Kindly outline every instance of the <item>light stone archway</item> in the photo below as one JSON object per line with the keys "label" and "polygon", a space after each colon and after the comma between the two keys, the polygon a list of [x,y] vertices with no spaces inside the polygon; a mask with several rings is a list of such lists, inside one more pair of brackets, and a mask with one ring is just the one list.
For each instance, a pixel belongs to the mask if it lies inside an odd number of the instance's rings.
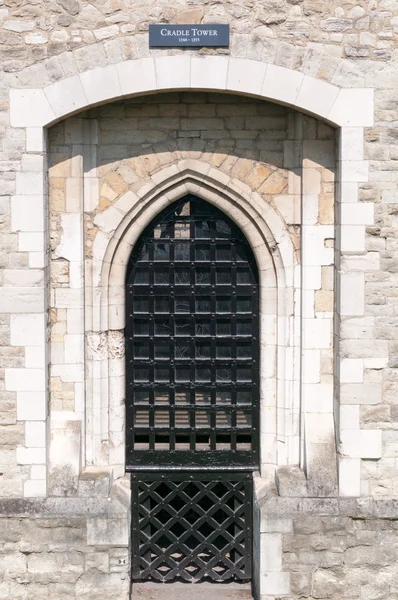
{"label": "light stone archway", "polygon": [[[97,420],[87,414],[87,458],[89,463],[102,464],[101,445],[95,441],[109,439],[109,464],[120,474],[124,474],[124,442],[125,368],[123,350],[115,354],[115,341],[124,346],[123,330],[125,325],[124,309],[125,303],[125,277],[127,265],[133,246],[148,223],[166,206],[188,193],[192,193],[215,205],[237,223],[252,246],[260,272],[261,350],[260,362],[261,374],[260,392],[261,400],[261,465],[299,463],[299,432],[297,425],[300,411],[299,394],[293,394],[288,382],[294,381],[293,363],[283,356],[288,350],[300,356],[300,336],[292,341],[289,333],[289,321],[299,319],[300,313],[298,305],[295,314],[293,298],[299,287],[299,269],[294,248],[282,219],[271,206],[241,182],[229,178],[217,169],[208,167],[199,161],[188,159],[158,173],[158,182],[149,188],[148,184],[136,194],[129,192],[119,199],[120,222],[116,223],[114,214],[112,220],[113,233],[99,232],[93,247],[92,269],[86,267],[86,286],[91,286],[93,303],[85,306],[86,323],[91,322],[93,327],[88,335],[89,356],[92,362],[88,367],[88,373],[108,372],[108,386],[96,386],[94,377],[87,389],[93,390],[93,400],[87,399],[87,407],[108,406],[109,422]],[[290,450],[278,456],[277,441]],[[107,358],[103,351],[108,339],[110,344]],[[107,210],[100,216],[103,223],[107,222]],[[281,366],[277,375],[277,352]],[[98,364],[108,358],[108,366]],[[97,430],[102,425],[106,430]]]}
{"label": "light stone archway", "polygon": [[[368,164],[363,155],[363,129],[373,124],[373,89],[343,89],[299,72],[258,61],[227,57],[182,55],[155,57],[120,62],[115,65],[99,67],[59,81],[40,89],[10,89],[10,120],[12,128],[25,128],[28,159],[21,164],[21,170],[16,172],[16,194],[12,199],[13,211],[19,215],[15,231],[31,232],[37,234],[29,241],[29,251],[32,255],[31,267],[43,271],[47,266],[46,239],[45,128],[63,118],[88,107],[126,97],[143,94],[174,90],[203,90],[236,93],[270,100],[322,118],[340,128],[339,139],[339,179],[338,186],[339,252],[360,253],[364,250],[365,226],[373,222],[372,206],[358,203],[358,184],[368,180]],[[21,397],[32,389],[41,408],[40,414],[44,420],[46,412],[46,365],[28,369],[24,374],[24,388]],[[13,289],[13,293],[24,298],[28,310],[35,312],[44,325],[46,318],[46,287]],[[341,462],[346,478],[343,494],[355,496],[359,480],[359,459],[346,455]],[[338,310],[345,316],[362,314],[356,306],[338,290]],[[328,400],[326,411],[330,417],[325,423],[329,448],[333,431],[333,411]],[[42,495],[46,494],[45,483],[41,486],[28,481],[25,485],[29,495]],[[302,285],[305,290],[311,281],[311,272],[304,269],[302,273]],[[36,364],[48,365],[47,350],[43,340],[41,358]],[[364,283],[358,276],[358,284],[355,289],[356,296],[364,297]],[[352,273],[344,273],[346,279],[352,278]],[[313,452],[321,445],[317,441],[314,445]],[[308,460],[314,455],[311,451],[306,454]],[[100,419],[107,421],[103,410]],[[80,416],[85,412],[82,405]]]}

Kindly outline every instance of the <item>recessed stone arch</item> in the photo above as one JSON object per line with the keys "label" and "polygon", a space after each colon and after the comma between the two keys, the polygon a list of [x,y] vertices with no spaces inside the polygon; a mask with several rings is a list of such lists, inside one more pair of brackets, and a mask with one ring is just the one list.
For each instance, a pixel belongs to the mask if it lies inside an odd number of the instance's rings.
{"label": "recessed stone arch", "polygon": [[[247,186],[236,180],[225,178],[219,170],[205,166],[202,162],[188,159],[158,173],[157,182],[145,185],[135,194],[129,191],[121,201],[120,220],[106,243],[102,235],[94,250],[93,259],[95,278],[90,282],[94,292],[90,297],[98,299],[85,309],[87,314],[93,311],[92,322],[98,327],[87,333],[88,353],[92,361],[108,361],[108,385],[101,387],[101,406],[109,407],[109,428],[105,431],[93,431],[90,426],[96,420],[87,414],[87,452],[94,464],[101,463],[101,447],[95,441],[109,437],[110,463],[121,474],[124,470],[124,442],[119,433],[124,431],[124,363],[123,348],[125,274],[127,265],[133,246],[146,225],[166,206],[188,193],[193,193],[218,207],[237,223],[246,236],[254,251],[260,274],[260,292],[262,373],[260,390],[262,429],[262,464],[278,464],[276,438],[287,440],[285,431],[293,432],[292,412],[286,410],[284,424],[276,418],[278,407],[280,411],[293,405],[294,398],[285,396],[290,393],[286,384],[295,374],[284,370],[294,367],[282,356],[292,345],[287,336],[288,328],[284,322],[295,316],[288,307],[287,299],[293,297],[295,284],[294,271],[299,266],[294,248],[283,221],[273,208]],[[282,364],[288,366],[279,369],[278,384],[276,378],[277,349]],[[296,339],[296,352],[299,352],[300,340]],[[87,370],[94,373],[98,370],[94,365]],[[86,406],[93,406],[89,399]]]}

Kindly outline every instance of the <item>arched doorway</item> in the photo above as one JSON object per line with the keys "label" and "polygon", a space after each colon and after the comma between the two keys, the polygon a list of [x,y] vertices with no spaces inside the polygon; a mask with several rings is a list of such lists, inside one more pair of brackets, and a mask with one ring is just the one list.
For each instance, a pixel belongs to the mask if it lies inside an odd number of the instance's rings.
{"label": "arched doorway", "polygon": [[259,465],[259,281],[256,263],[248,242],[238,227],[217,208],[193,195],[188,195],[166,208],[147,226],[134,247],[127,270],[126,288],[126,469],[132,473],[133,508],[132,549],[133,579],[163,581],[222,581],[251,579],[252,513],[252,473]]}

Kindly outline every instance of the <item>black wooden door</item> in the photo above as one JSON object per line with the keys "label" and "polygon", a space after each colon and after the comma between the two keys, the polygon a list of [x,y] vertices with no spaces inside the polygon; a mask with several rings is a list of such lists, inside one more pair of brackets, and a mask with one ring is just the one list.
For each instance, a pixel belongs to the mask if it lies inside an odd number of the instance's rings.
{"label": "black wooden door", "polygon": [[258,467],[259,436],[259,322],[258,273],[254,257],[247,241],[237,226],[215,207],[190,194],[167,208],[148,225],[133,250],[128,267],[126,286],[126,469],[132,474],[133,512],[133,578],[140,579],[201,581],[206,580],[251,579],[251,537],[252,471]]}

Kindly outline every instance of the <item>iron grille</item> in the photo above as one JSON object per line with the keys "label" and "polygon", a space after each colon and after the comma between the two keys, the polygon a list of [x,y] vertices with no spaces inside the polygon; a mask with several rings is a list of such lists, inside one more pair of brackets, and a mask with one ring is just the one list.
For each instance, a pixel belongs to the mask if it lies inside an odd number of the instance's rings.
{"label": "iron grille", "polygon": [[127,451],[126,460],[127,470],[187,467],[191,469],[245,469],[258,467],[259,328],[258,319],[258,273],[254,257],[246,239],[236,225],[215,207],[190,194],[167,208],[150,223],[135,246],[128,266],[126,303]]}
{"label": "iron grille", "polygon": [[203,473],[189,474],[180,472],[167,474],[139,473],[132,475],[132,572],[133,580],[152,580],[165,583],[175,581],[195,582],[206,581],[250,580],[251,575],[252,515],[252,473]]}

